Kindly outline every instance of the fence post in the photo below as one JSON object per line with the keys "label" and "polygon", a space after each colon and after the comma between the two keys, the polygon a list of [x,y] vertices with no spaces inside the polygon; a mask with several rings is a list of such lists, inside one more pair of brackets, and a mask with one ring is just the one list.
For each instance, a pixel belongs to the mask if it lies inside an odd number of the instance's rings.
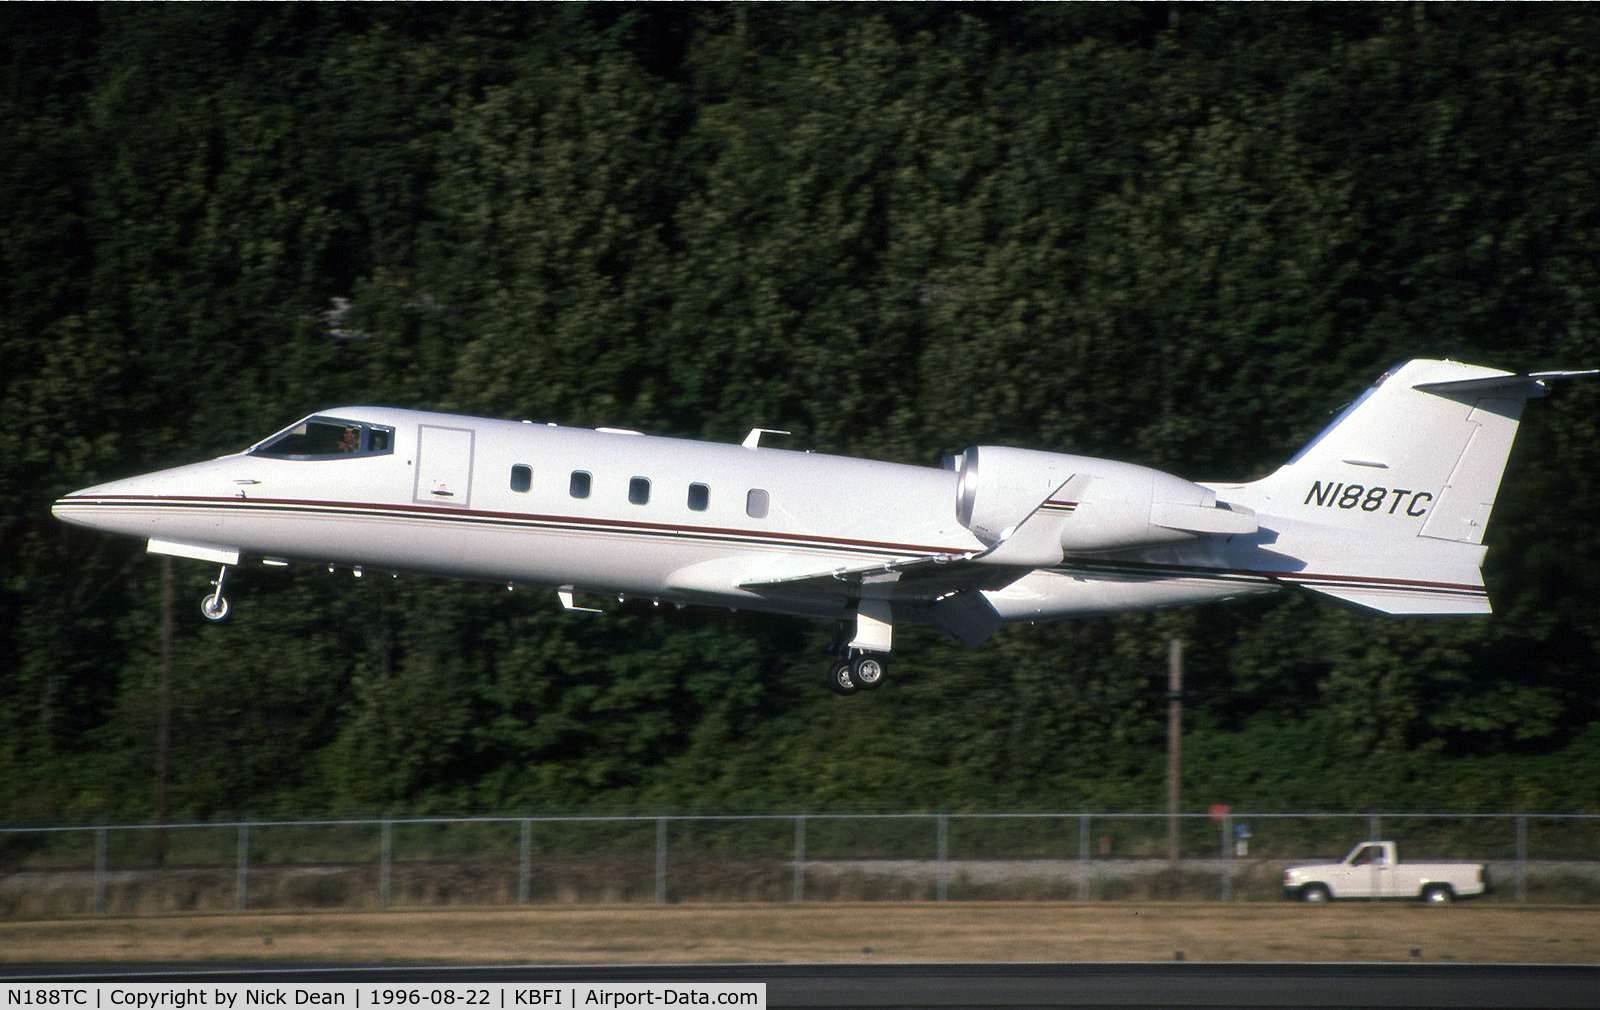
{"label": "fence post", "polygon": [[242,911],[247,908],[248,896],[248,859],[249,827],[247,823],[240,823],[238,833],[236,878],[236,909]]}
{"label": "fence post", "polygon": [[666,903],[666,860],[667,838],[667,817],[657,817],[656,822],[656,861],[655,884],[655,901],[657,905]]}
{"label": "fence post", "polygon": [[106,907],[106,873],[107,851],[107,831],[106,827],[99,827],[96,832],[95,873],[94,898],[94,910],[96,914],[104,914]]}
{"label": "fence post", "polygon": [[1221,835],[1221,851],[1223,862],[1223,869],[1221,891],[1221,901],[1228,902],[1233,900],[1233,874],[1232,819],[1230,814],[1224,816],[1219,823]]}
{"label": "fence post", "polygon": [[795,847],[793,893],[793,902],[797,904],[802,903],[804,899],[806,820],[804,813],[795,817],[794,835]]}
{"label": "fence post", "polygon": [[519,869],[519,903],[528,904],[531,899],[531,850],[532,846],[531,831],[531,820],[524,817],[521,821],[520,836]]}
{"label": "fence post", "polygon": [[948,815],[941,813],[936,815],[937,837],[937,863],[936,900],[942,902],[947,900],[948,823]]}
{"label": "fence post", "polygon": [[1516,875],[1515,901],[1518,905],[1526,902],[1527,827],[1525,814],[1517,814],[1515,819]]}
{"label": "fence post", "polygon": [[[1368,835],[1367,840],[1372,841],[1381,840],[1381,815],[1373,813],[1368,815]],[[1377,902],[1382,898],[1379,886],[1379,871],[1375,862],[1371,874],[1372,882],[1370,888],[1371,894],[1368,901]]]}
{"label": "fence post", "polygon": [[380,890],[380,906],[387,908],[391,905],[392,861],[392,822],[386,819],[381,822]]}
{"label": "fence post", "polygon": [[1090,814],[1084,813],[1079,815],[1079,843],[1078,847],[1079,855],[1079,868],[1078,897],[1080,901],[1088,901],[1090,893],[1089,876],[1090,841],[1091,835]]}

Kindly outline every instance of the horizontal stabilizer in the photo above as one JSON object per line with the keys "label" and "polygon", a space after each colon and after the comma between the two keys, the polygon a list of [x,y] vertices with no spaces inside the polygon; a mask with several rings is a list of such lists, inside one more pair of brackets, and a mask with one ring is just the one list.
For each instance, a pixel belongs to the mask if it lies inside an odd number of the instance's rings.
{"label": "horizontal stabilizer", "polygon": [[1569,370],[1528,373],[1524,374],[1506,373],[1465,379],[1418,383],[1413,388],[1434,393],[1476,393],[1493,392],[1515,395],[1531,399],[1544,395],[1546,382],[1552,380],[1600,375],[1600,370]]}

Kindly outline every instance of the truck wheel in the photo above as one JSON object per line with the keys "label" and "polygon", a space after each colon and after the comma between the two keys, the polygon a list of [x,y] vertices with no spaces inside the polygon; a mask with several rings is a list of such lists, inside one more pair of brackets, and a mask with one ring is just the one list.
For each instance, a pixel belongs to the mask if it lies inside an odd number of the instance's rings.
{"label": "truck wheel", "polygon": [[1420,896],[1422,901],[1428,904],[1439,905],[1450,904],[1454,899],[1454,893],[1450,886],[1443,884],[1432,884],[1423,889]]}
{"label": "truck wheel", "polygon": [[1331,893],[1325,884],[1307,884],[1300,890],[1300,901],[1308,903],[1325,903],[1331,901]]}

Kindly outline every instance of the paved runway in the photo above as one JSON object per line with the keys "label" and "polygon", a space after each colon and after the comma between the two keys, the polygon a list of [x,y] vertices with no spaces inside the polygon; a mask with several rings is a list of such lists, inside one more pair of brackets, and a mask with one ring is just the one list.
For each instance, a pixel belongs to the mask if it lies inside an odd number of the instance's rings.
{"label": "paved runway", "polygon": [[957,1008],[962,1007],[1406,1008],[1600,1008],[1600,966],[1393,964],[1173,964],[776,965],[644,966],[593,967],[515,966],[270,967],[238,965],[0,965],[0,981],[163,982],[353,982],[408,983],[485,982],[539,985],[579,982],[766,982],[769,1007]]}

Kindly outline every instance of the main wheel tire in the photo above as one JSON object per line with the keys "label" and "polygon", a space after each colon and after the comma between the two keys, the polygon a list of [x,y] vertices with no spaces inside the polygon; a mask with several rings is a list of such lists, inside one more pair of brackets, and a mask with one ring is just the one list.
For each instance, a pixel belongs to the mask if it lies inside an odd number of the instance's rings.
{"label": "main wheel tire", "polygon": [[1426,887],[1422,890],[1420,897],[1424,903],[1435,905],[1451,904],[1455,896],[1452,888],[1444,884],[1434,884]]}
{"label": "main wheel tire", "polygon": [[829,688],[838,694],[846,696],[855,694],[861,687],[853,677],[851,661],[841,660],[833,663],[829,666],[827,680]]}
{"label": "main wheel tire", "polygon": [[1300,892],[1300,901],[1307,903],[1326,903],[1332,900],[1331,892],[1324,884],[1310,884],[1303,887]]}
{"label": "main wheel tire", "polygon": [[884,667],[881,661],[870,656],[860,656],[850,662],[850,676],[861,689],[874,689],[882,682],[884,675]]}

